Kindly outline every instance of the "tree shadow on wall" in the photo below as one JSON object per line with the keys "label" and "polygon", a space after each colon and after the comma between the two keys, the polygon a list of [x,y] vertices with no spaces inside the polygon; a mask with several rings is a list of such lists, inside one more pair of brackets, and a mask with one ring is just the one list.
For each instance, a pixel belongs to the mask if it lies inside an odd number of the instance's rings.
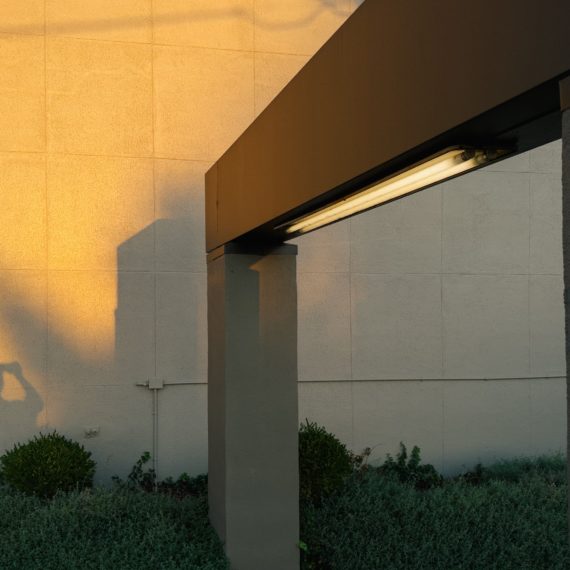
{"label": "tree shadow on wall", "polygon": [[[159,462],[158,477],[176,476],[183,472],[200,472],[206,469],[206,408],[202,390],[192,389],[184,385],[205,383],[207,376],[206,258],[202,223],[198,224],[187,218],[157,220],[118,246],[117,305],[115,316],[115,368],[122,382],[132,386],[132,399],[137,401],[143,411],[140,418],[147,430],[154,430],[153,416],[156,412],[156,435],[138,443],[140,452],[150,450]],[[157,409],[153,411],[153,395],[141,385],[154,378],[177,385],[156,393]],[[153,270],[132,270],[142,259],[153,260]],[[188,438],[181,435],[181,420],[192,425],[192,437]],[[156,436],[158,448],[152,448]]]}
{"label": "tree shadow on wall", "polygon": [[[140,383],[157,376],[171,380],[202,382],[206,381],[206,281],[205,248],[201,231],[198,239],[196,226],[188,219],[159,219],[123,243],[118,248],[118,269],[115,350],[116,368],[133,383]],[[135,271],[131,270],[141,258],[154,259],[152,271]]]}
{"label": "tree shadow on wall", "polygon": [[[70,36],[92,32],[115,30],[126,30],[136,27],[150,26],[151,21],[154,26],[161,25],[178,24],[186,22],[195,23],[203,23],[221,21],[230,18],[240,18],[248,21],[251,17],[250,11],[237,6],[233,8],[218,8],[171,11],[166,13],[154,13],[152,19],[150,14],[125,18],[104,18],[88,21],[79,19],[53,25],[52,33]],[[255,22],[256,27],[277,31],[309,26],[325,11],[332,14],[345,17],[349,14],[347,8],[339,8],[337,0],[318,0],[314,9],[309,13],[301,17],[293,18],[286,21],[282,19],[272,21],[270,17],[257,16]],[[5,26],[4,31],[8,33],[22,34],[37,33],[37,25]]]}
{"label": "tree shadow on wall", "polygon": [[[26,378],[19,362],[0,363],[0,433],[6,433],[6,427],[16,426],[19,434],[29,434],[37,431],[37,416],[44,409],[43,401],[33,386]],[[0,448],[0,454],[5,450]],[[3,437],[0,441],[4,442]]]}
{"label": "tree shadow on wall", "polygon": [[[86,357],[56,326],[50,326],[48,343],[49,359],[48,381],[51,397],[47,413],[48,429],[56,429],[86,445],[96,458],[98,480],[102,481],[115,474],[125,476],[140,454],[152,448],[152,398],[148,390],[135,386],[159,375],[170,380],[202,382],[206,380],[206,357],[205,262],[203,226],[189,219],[159,219],[119,245],[113,358],[109,361]],[[38,416],[44,409],[44,402],[25,374],[25,369],[44,372],[46,354],[37,347],[46,337],[45,315],[36,313],[32,308],[7,302],[1,307],[2,320],[10,325],[10,334],[21,358],[20,362],[0,362],[0,453],[14,444],[26,440],[39,432]],[[188,454],[206,455],[201,439],[188,446]],[[85,441],[83,430],[90,426],[100,426],[100,436]],[[174,419],[163,412],[160,425],[166,428],[162,437],[164,449],[166,435]],[[101,299],[86,297],[82,303],[107,306],[106,292],[101,290]],[[81,338],[82,315],[78,314],[76,335]],[[169,206],[175,210],[181,206],[174,200]],[[9,300],[11,292],[5,291],[4,299]],[[195,373],[199,360],[202,373]],[[51,322],[57,326],[55,313]]]}
{"label": "tree shadow on wall", "polygon": [[[87,376],[91,378],[101,377],[103,366],[99,363],[85,360],[67,340],[52,327],[49,332],[49,343],[44,350],[38,350],[38,343],[43,342],[46,337],[46,324],[44,316],[20,305],[14,307],[5,302],[1,312],[3,322],[10,324],[10,334],[27,369],[33,370],[42,375],[46,374],[46,352],[65,362],[64,369],[67,385],[73,386],[75,380],[81,376]],[[24,373],[20,362],[0,363],[0,441],[27,438],[39,431],[38,416],[46,407],[45,403]],[[59,384],[63,379],[54,374],[52,369],[50,377],[46,378],[51,388]],[[61,405],[59,394],[55,400],[56,407]],[[10,292],[4,292],[4,299],[9,298]],[[2,389],[6,390],[7,399],[3,395]],[[76,437],[80,434],[69,434]],[[58,425],[50,427],[62,428]],[[48,424],[51,418],[47,416]]]}

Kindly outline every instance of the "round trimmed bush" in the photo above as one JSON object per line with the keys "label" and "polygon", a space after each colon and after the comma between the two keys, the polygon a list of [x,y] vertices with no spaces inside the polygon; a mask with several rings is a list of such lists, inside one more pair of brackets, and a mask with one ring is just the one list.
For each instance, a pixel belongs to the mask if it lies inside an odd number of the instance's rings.
{"label": "round trimmed bush", "polygon": [[300,487],[300,503],[308,502],[318,504],[323,499],[329,496],[342,487],[346,479],[353,471],[353,459],[346,446],[324,428],[306,420],[306,424],[301,424],[299,432],[299,465]]}
{"label": "round trimmed bush", "polygon": [[91,458],[91,453],[85,450],[83,446],[55,432],[48,434],[41,434],[24,444],[17,444],[0,458],[0,472],[5,483],[29,495],[33,495],[43,498],[51,498],[59,491],[65,492],[92,486],[96,463]]}

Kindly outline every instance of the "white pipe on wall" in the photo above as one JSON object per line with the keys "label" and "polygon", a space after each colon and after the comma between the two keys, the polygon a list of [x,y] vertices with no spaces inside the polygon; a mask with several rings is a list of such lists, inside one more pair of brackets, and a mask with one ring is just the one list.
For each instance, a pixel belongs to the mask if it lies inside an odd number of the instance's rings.
{"label": "white pipe on wall", "polygon": [[191,385],[198,384],[197,382],[185,381],[183,380],[179,381],[165,382],[159,379],[151,379],[145,382],[134,384],[138,387],[143,387],[147,388],[153,392],[152,412],[152,450],[151,454],[152,460],[152,467],[155,477],[154,487],[156,491],[158,479],[159,465],[159,398],[158,394],[160,390],[167,386],[182,385]]}

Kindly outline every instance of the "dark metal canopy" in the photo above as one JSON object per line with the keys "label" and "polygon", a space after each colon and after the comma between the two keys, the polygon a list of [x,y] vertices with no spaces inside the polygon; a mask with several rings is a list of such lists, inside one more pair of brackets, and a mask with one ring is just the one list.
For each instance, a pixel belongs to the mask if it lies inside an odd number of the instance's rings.
{"label": "dark metal canopy", "polygon": [[286,239],[283,231],[274,227],[311,211],[450,146],[506,146],[519,153],[560,137],[560,79],[570,74],[570,0],[506,0],[465,4],[456,0],[367,0],[347,21],[206,174],[206,235],[208,252],[231,241],[271,242]]}

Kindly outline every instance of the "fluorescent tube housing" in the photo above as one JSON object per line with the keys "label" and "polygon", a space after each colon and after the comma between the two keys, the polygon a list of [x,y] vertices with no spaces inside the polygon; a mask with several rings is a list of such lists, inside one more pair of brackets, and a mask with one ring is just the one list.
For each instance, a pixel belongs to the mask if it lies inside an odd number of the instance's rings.
{"label": "fluorescent tube housing", "polygon": [[384,180],[310,214],[301,217],[280,226],[288,234],[302,234],[345,218],[429,186],[453,177],[502,157],[508,152],[506,151],[458,148],[445,151]]}

